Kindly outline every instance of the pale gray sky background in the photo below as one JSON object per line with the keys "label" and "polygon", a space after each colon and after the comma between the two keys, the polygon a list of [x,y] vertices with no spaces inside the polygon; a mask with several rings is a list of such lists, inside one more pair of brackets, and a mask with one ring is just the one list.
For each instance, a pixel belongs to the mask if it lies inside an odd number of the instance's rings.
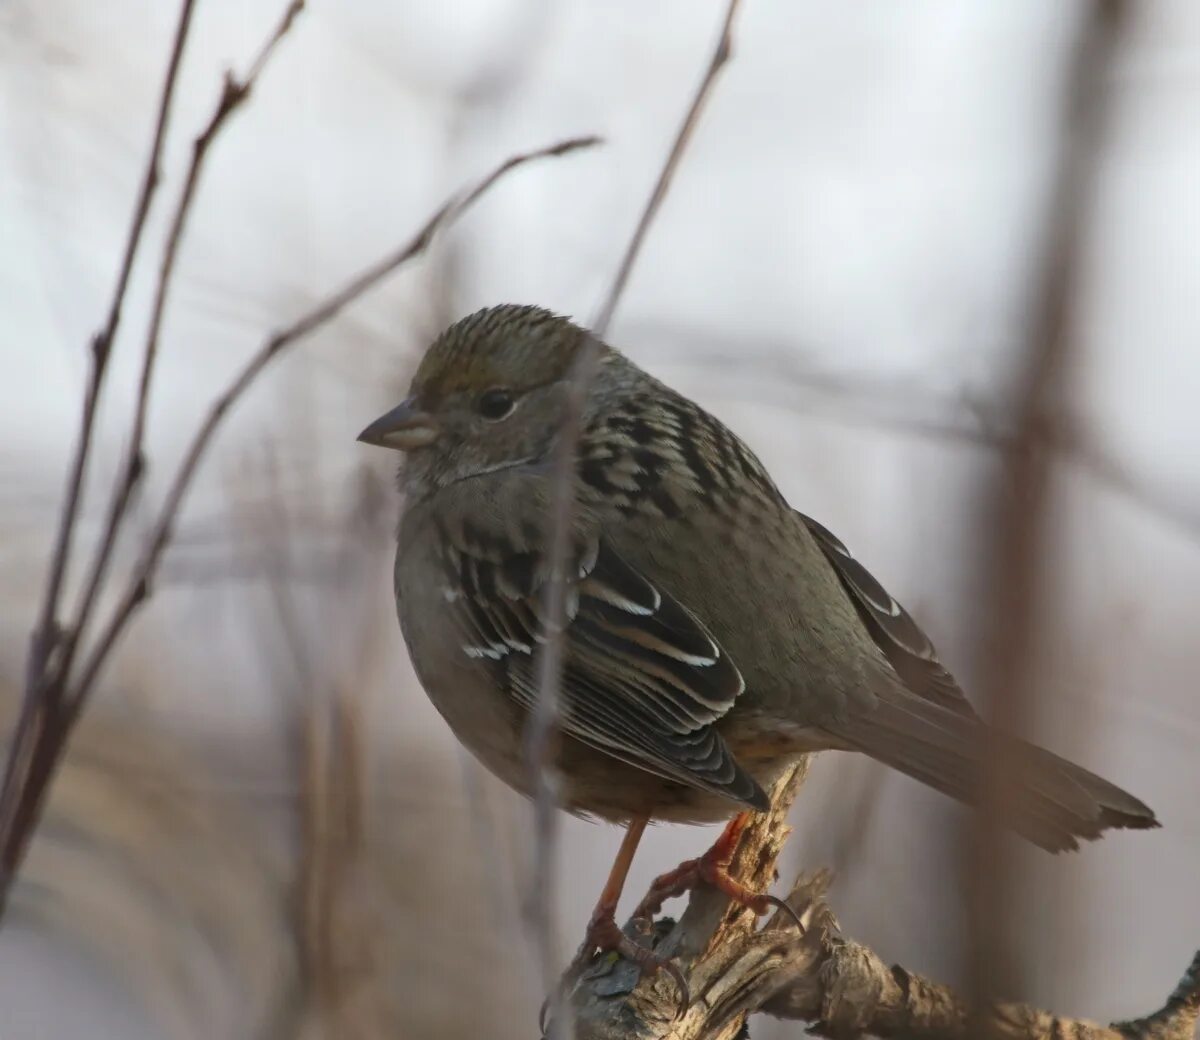
{"label": "pale gray sky background", "polygon": [[[252,518],[282,502],[301,561],[325,560],[339,541],[364,470],[385,475],[388,463],[353,442],[358,429],[397,396],[435,323],[499,301],[536,302],[586,320],[594,313],[713,44],[722,9],[715,2],[313,1],[210,157],[178,267],[151,416],[150,502],[211,396],[268,333],[407,236],[450,191],[506,155],[578,133],[604,134],[605,148],[520,171],[486,198],[447,241],[272,369],[231,419],[188,503],[161,593],[140,620],[95,711],[144,710],[189,733],[260,742],[251,773],[271,775],[279,701],[253,622],[268,600],[246,578],[263,546]],[[1002,406],[1024,327],[1028,266],[1043,222],[1065,64],[1082,5],[1024,0],[855,4],[746,0],[735,51],[612,326],[610,340],[727,420],[759,451],[793,503],[833,527],[925,624],[949,664],[968,681],[980,633],[977,494],[995,461],[987,447],[913,431],[922,419],[984,429]],[[1016,926],[1033,966],[1024,998],[1103,1020],[1157,1007],[1200,939],[1200,773],[1195,624],[1200,612],[1200,4],[1157,0],[1137,8],[1110,85],[1115,97],[1084,265],[1071,417],[1140,491],[1132,496],[1083,466],[1062,466],[1055,489],[1055,628],[1046,636],[1039,739],[1132,788],[1160,812],[1162,832],[1114,836],[1074,857],[1029,856],[1031,882]],[[0,1],[0,665],[18,676],[86,374],[86,342],[104,313],[139,178],[176,11],[172,2]],[[893,961],[949,978],[961,972],[961,904],[942,829],[959,811],[906,779],[886,778],[860,858],[833,896],[846,929]],[[0,932],[3,1037],[215,1035],[164,1023],[103,956],[85,956],[70,927],[47,930],[36,919]],[[212,109],[223,67],[245,68],[283,4],[200,0],[146,250],[133,282],[101,430],[96,486],[112,473],[122,439],[159,245],[191,137]],[[388,548],[380,541],[362,570],[360,605],[320,631],[319,667],[332,672],[352,656],[362,612],[383,618],[384,680],[369,694],[380,758],[402,758],[415,746],[442,757],[451,813],[465,817],[477,782],[498,830],[524,834],[528,809],[474,774],[412,680],[390,613]],[[826,863],[841,836],[837,812],[869,770],[829,756],[802,797],[788,867]],[[565,822],[563,942],[573,946],[619,838],[610,828]],[[658,828],[639,852],[630,891],[711,840],[704,830]],[[531,960],[512,1036],[528,1035],[538,994]],[[221,992],[220,968],[181,959],[198,993]],[[310,623],[324,608],[319,587],[301,604]],[[755,1038],[798,1035],[797,1027],[758,1026]],[[498,885],[517,917],[511,870]],[[447,929],[471,928],[444,906]]]}

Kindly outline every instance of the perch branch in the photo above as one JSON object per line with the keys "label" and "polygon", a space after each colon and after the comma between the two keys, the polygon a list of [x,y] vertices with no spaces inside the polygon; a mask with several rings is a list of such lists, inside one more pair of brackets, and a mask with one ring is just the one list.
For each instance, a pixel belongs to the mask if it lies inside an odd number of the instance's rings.
{"label": "perch branch", "polygon": [[[709,917],[694,914],[696,896],[683,920],[659,939],[659,948],[680,953],[679,963],[697,999],[683,1016],[675,1020],[676,1000],[668,983],[637,983],[636,974],[624,961],[586,977],[578,993],[577,1040],[729,1040],[742,1034],[744,1020],[754,1012],[807,1023],[811,1032],[847,1040],[1065,1040],[1191,1040],[1200,1010],[1200,951],[1195,955],[1178,986],[1160,1009],[1143,1018],[1104,1025],[1057,1015],[1017,1003],[992,1003],[979,1010],[955,990],[897,965],[888,965],[868,947],[842,936],[825,896],[833,874],[823,871],[800,877],[787,900],[806,925],[803,934],[780,912],[758,931],[744,913],[727,914],[712,932]],[[738,856],[742,863],[771,862],[787,833],[780,816],[743,842]]]}
{"label": "perch branch", "polygon": [[782,966],[756,985],[764,998],[758,1009],[776,1017],[803,1020],[838,1038],[874,1037],[913,1040],[1152,1040],[1191,1040],[1200,1006],[1200,951],[1193,959],[1179,985],[1161,1009],[1144,1018],[1104,1026],[1084,1020],[1065,1018],[1021,1004],[995,1003],[978,1012],[956,991],[896,965],[888,966],[869,948],[841,936],[823,897],[830,875],[820,874],[800,879],[790,898],[795,906],[804,908],[817,924],[782,956]]}
{"label": "perch branch", "polygon": [[[755,931],[755,916],[715,889],[704,887],[692,891],[687,909],[677,924],[660,919],[653,935],[643,934],[644,920],[630,920],[624,927],[641,944],[654,946],[658,952],[674,959],[684,974],[693,1002],[681,1017],[673,981],[663,973],[641,980],[636,965],[604,957],[585,973],[570,999],[576,1040],[659,1037],[675,1040],[726,1040],[735,1036],[749,1007],[742,1007],[737,992],[747,979],[758,974],[761,958],[771,959],[794,942],[797,932],[780,930],[779,914],[761,931]],[[742,834],[730,868],[732,875],[756,891],[765,891],[775,879],[777,859],[790,831],[784,820],[808,772],[809,761],[805,758],[781,777],[770,790],[772,810],[753,816]],[[557,1035],[552,1021],[548,1036]]]}

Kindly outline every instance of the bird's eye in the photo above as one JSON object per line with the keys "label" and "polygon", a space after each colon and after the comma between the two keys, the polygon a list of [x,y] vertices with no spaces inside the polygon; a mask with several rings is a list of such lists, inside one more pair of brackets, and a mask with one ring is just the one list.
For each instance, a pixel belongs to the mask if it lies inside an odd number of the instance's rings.
{"label": "bird's eye", "polygon": [[503,420],[512,412],[515,405],[515,400],[511,392],[502,388],[493,388],[483,392],[478,401],[478,408],[479,414],[488,420],[493,422]]}

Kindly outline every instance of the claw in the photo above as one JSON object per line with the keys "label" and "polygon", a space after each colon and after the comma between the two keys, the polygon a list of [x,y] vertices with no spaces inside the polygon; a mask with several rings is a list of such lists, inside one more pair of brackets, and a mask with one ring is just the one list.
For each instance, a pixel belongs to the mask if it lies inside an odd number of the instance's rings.
{"label": "claw", "polygon": [[760,898],[769,905],[784,912],[790,917],[801,934],[802,935],[806,934],[807,930],[798,911],[789,903],[784,899],[768,894],[763,894]]}
{"label": "claw", "polygon": [[769,894],[754,892],[730,874],[729,869],[738,840],[748,817],[742,813],[731,822],[716,843],[700,858],[686,861],[676,869],[657,877],[633,915],[651,921],[666,899],[681,895],[703,884],[714,887],[740,906],[747,907],[760,917],[773,907],[786,912],[803,934],[805,928],[798,912],[784,900]]}
{"label": "claw", "polygon": [[619,928],[612,913],[600,911],[591,920],[584,941],[553,992],[544,1000],[539,1011],[538,1021],[543,1037],[547,1036],[548,1016],[551,1008],[560,997],[572,989],[584,972],[593,962],[595,953],[614,952],[638,967],[640,979],[662,970],[669,975],[677,988],[680,1000],[675,1016],[677,1021],[691,1005],[690,991],[682,971],[668,959],[637,943]]}
{"label": "claw", "polygon": [[669,961],[662,959],[658,967],[670,975],[677,988],[680,1000],[673,1020],[677,1021],[682,1018],[691,1005],[690,991],[683,973],[677,966]]}
{"label": "claw", "polygon": [[[550,1023],[547,1019],[550,1009],[552,1003],[558,995],[558,989],[545,998],[540,1007],[538,1015],[538,1021],[539,1033],[544,1040],[548,1037],[548,1028]],[[561,981],[559,987],[561,990]]]}

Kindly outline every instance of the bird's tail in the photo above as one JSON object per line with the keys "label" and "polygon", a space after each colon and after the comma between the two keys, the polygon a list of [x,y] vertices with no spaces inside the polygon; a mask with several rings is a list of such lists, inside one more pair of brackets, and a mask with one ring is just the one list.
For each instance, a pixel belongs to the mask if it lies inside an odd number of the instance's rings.
{"label": "bird's tail", "polygon": [[835,734],[848,745],[966,804],[978,804],[985,773],[982,763],[990,745],[996,747],[1005,773],[1001,822],[1042,848],[1055,852],[1078,848],[1079,839],[1094,840],[1109,828],[1151,828],[1159,826],[1153,811],[1137,798],[1100,777],[1033,744],[991,731],[980,719],[957,713],[903,691],[889,691],[874,710],[843,723]]}

